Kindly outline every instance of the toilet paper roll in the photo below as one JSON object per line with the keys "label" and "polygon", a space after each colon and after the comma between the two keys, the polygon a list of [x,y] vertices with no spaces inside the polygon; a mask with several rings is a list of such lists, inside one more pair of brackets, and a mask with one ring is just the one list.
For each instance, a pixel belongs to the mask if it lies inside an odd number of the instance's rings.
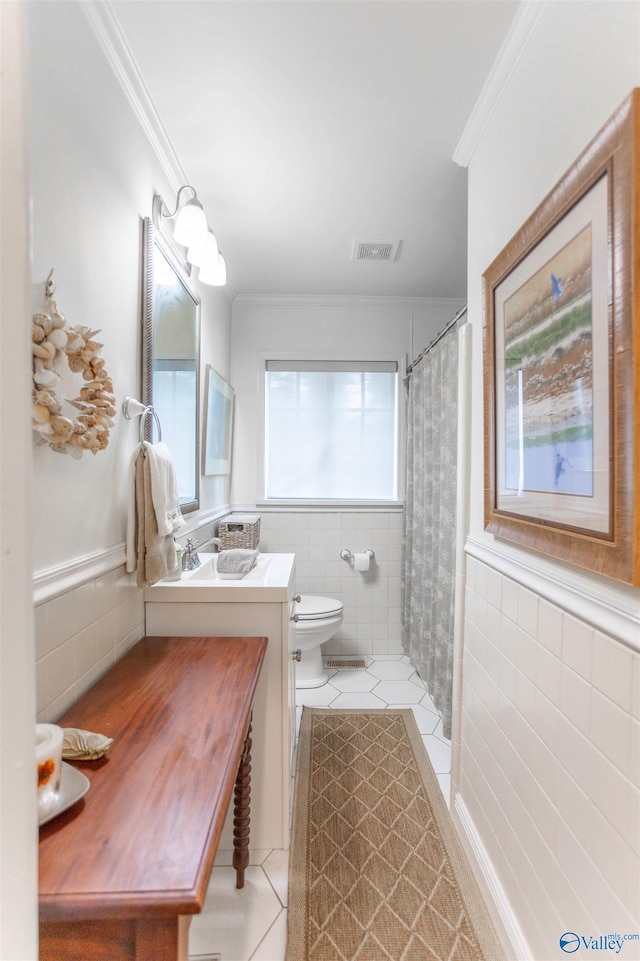
{"label": "toilet paper roll", "polygon": [[49,814],[57,804],[61,778],[62,762],[63,730],[57,724],[36,724],[36,756],[38,795],[38,811],[41,818]]}
{"label": "toilet paper roll", "polygon": [[364,572],[369,570],[370,562],[370,558],[367,552],[354,553],[354,570]]}

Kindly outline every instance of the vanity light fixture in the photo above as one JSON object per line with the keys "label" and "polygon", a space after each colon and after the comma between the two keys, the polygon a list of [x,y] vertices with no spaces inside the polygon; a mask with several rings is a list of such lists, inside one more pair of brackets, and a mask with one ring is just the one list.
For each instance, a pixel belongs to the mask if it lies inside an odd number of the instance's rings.
{"label": "vanity light fixture", "polygon": [[216,286],[224,286],[226,283],[226,264],[221,253],[218,252],[215,263],[211,266],[201,266],[199,272],[199,280],[206,284]]}
{"label": "vanity light fixture", "polygon": [[[195,189],[189,185],[183,185],[178,191],[175,209],[171,212],[159,195],[155,195],[153,202],[153,220],[155,227],[162,230],[163,220],[175,220],[172,238],[174,242],[187,249],[185,258],[188,263],[199,268],[198,278],[202,283],[218,286],[226,285],[226,265],[218,249],[216,238],[208,224],[207,219]],[[182,202],[183,191],[190,191],[193,196]]]}
{"label": "vanity light fixture", "polygon": [[189,246],[187,253],[187,261],[193,265],[201,268],[208,267],[214,268],[218,255],[218,247],[216,239],[211,228],[208,228],[207,236],[204,243],[193,246]]}
{"label": "vanity light fixture", "polygon": [[[204,211],[194,188],[189,185],[184,185],[179,189],[176,200],[176,207],[174,211],[170,212],[160,197],[159,213],[161,218],[168,219],[176,219],[173,231],[173,238],[175,242],[187,247],[191,245],[195,246],[204,244],[207,238],[208,226]],[[192,191],[192,197],[181,204],[181,199],[184,191]]]}

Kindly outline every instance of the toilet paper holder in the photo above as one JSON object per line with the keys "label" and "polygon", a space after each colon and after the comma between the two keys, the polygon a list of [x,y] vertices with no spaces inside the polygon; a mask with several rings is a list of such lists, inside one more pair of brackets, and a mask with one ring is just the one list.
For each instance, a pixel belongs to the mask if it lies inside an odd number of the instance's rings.
{"label": "toilet paper holder", "polygon": [[[340,557],[345,560],[350,561],[354,558],[354,554],[348,549],[343,549],[340,553]],[[370,561],[373,561],[375,558],[375,552],[371,549],[366,549],[363,553],[367,555]]]}

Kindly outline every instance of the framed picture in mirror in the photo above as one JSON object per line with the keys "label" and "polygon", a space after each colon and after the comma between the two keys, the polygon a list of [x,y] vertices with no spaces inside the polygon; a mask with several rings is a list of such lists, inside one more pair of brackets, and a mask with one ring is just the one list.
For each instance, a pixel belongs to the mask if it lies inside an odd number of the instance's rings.
{"label": "framed picture in mirror", "polygon": [[203,474],[208,475],[229,475],[231,471],[231,464],[234,400],[234,390],[211,365],[206,365],[206,393],[204,435],[204,455]]}

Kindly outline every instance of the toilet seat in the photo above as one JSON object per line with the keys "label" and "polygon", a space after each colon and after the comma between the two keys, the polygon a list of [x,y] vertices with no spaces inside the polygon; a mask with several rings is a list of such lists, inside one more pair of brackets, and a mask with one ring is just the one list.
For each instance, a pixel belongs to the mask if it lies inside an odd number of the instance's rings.
{"label": "toilet seat", "polygon": [[299,621],[311,621],[333,616],[340,614],[343,610],[343,604],[336,599],[317,595],[301,595],[300,601],[296,603],[295,608]]}

